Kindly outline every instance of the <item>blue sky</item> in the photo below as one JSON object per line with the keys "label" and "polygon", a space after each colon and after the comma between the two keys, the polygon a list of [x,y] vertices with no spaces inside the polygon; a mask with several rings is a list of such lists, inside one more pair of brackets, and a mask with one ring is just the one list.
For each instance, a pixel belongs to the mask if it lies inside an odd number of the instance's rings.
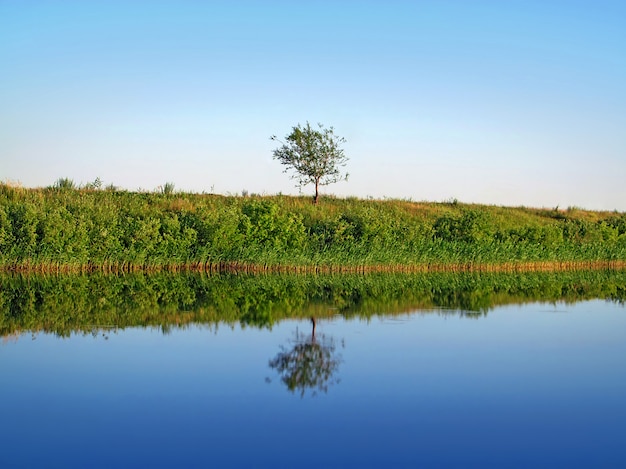
{"label": "blue sky", "polygon": [[63,176],[84,184],[97,178],[127,189],[152,190],[170,181],[179,189],[197,192],[295,194],[299,191],[272,156],[271,135],[285,136],[296,123],[321,122],[345,138],[350,180],[323,188],[323,192],[346,196],[442,201],[455,198],[463,202],[565,208],[569,206],[626,211],[626,1],[451,1],[104,1],[0,1],[0,179],[20,182],[27,187],[47,186]]}

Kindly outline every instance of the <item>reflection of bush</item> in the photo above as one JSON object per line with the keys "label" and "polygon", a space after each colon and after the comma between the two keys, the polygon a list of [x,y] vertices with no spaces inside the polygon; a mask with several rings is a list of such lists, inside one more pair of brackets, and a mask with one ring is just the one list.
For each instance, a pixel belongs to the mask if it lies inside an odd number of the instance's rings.
{"label": "reflection of bush", "polygon": [[336,314],[367,317],[378,314],[404,313],[417,309],[447,311],[454,310],[473,311],[483,314],[497,305],[535,301],[578,301],[595,297],[622,301],[626,300],[626,272],[585,272],[506,274],[451,274],[447,273],[410,275],[395,274],[341,275],[220,275],[208,276],[200,274],[129,274],[121,276],[99,274],[48,276],[0,276],[0,335],[5,336],[21,331],[44,331],[66,336],[73,332],[87,332],[106,327],[156,326],[164,330],[191,323],[218,324],[240,324],[244,326],[268,327],[285,318],[328,317]]}
{"label": "reflection of bush", "polygon": [[292,393],[298,391],[303,398],[307,390],[311,390],[314,396],[318,391],[327,392],[329,386],[340,381],[336,375],[341,358],[335,355],[336,345],[334,339],[323,334],[315,335],[315,323],[313,319],[313,332],[309,335],[296,330],[295,339],[290,347],[281,346],[281,351],[269,363],[270,368],[275,369],[280,376],[282,381]]}

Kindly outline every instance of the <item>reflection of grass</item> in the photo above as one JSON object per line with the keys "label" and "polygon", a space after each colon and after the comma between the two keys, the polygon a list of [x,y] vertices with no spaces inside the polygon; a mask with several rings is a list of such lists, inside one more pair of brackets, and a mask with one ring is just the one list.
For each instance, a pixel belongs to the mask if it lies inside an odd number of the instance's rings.
{"label": "reflection of grass", "polygon": [[317,206],[311,205],[309,197],[260,196],[232,197],[204,194],[187,194],[174,191],[174,183],[167,183],[158,192],[149,193],[102,189],[99,182],[79,188],[69,179],[59,179],[54,186],[46,189],[26,189],[0,182],[0,269],[47,272],[196,270],[207,271],[350,271],[501,270],[506,271],[582,268],[624,268],[626,261],[626,214],[588,211],[576,208],[566,210],[517,208],[471,205],[457,202],[444,203],[326,198]]}
{"label": "reflection of grass", "polygon": [[479,315],[485,314],[496,305],[537,301],[577,301],[594,298],[604,298],[623,302],[626,298],[626,272],[592,271],[507,274],[503,273],[471,273],[389,274],[375,273],[364,275],[273,275],[135,274],[119,276],[98,273],[87,275],[35,276],[5,275],[0,278],[0,335],[5,337],[22,331],[44,331],[66,336],[73,332],[90,333],[113,326],[120,328],[136,326],[157,327],[165,331],[192,323],[203,323],[212,328],[237,324],[256,327],[271,327],[276,322],[286,318],[331,317],[338,314],[348,317],[370,317],[374,315],[404,313],[416,310],[455,311],[472,311]]}

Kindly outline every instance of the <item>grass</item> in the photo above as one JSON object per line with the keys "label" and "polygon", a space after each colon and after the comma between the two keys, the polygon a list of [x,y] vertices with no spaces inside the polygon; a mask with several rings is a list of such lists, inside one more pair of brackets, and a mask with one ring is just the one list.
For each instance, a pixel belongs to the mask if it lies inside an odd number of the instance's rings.
{"label": "grass", "polygon": [[439,203],[326,197],[314,206],[309,197],[193,194],[174,191],[174,183],[168,183],[156,192],[129,192],[110,187],[102,190],[100,180],[79,188],[70,179],[59,179],[52,188],[27,189],[11,184],[0,184],[0,270],[55,271],[218,270],[335,272],[392,271],[419,272],[427,270],[482,271],[554,270],[600,268],[624,268],[626,261],[626,213],[590,211],[575,207],[565,210],[464,204],[459,202]]}

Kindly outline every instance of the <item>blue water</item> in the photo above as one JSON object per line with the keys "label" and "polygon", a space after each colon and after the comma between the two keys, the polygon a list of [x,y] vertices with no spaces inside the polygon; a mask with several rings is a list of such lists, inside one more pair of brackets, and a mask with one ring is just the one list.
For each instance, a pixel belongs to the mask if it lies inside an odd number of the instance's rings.
{"label": "blue water", "polygon": [[0,348],[0,468],[36,468],[331,467],[547,467],[626,467],[626,308],[614,303],[591,301],[570,305],[562,303],[499,307],[478,318],[439,312],[422,312],[364,320],[339,318],[317,321],[316,343],[334,343],[331,355],[337,366],[326,392],[318,389],[291,392],[268,362],[281,352],[312,333],[311,321],[283,321],[269,330],[222,325],[217,328],[197,325],[164,333],[158,329],[103,330],[94,335],[75,335],[65,339],[39,333],[5,339]]}

